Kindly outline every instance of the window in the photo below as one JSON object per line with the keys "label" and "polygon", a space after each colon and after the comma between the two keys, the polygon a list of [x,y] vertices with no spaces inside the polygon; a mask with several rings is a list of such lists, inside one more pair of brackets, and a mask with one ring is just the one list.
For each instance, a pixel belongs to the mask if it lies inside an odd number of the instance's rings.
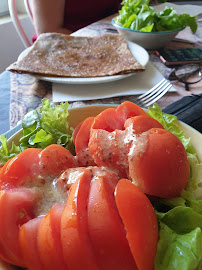
{"label": "window", "polygon": [[0,0],[0,16],[8,15],[9,14],[8,7],[8,0]]}

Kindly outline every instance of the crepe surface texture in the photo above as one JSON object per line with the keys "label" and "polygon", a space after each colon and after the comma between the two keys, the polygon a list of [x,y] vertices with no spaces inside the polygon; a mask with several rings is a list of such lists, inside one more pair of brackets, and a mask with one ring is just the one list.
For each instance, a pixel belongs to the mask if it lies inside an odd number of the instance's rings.
{"label": "crepe surface texture", "polygon": [[35,75],[50,77],[100,77],[144,71],[144,67],[139,64],[132,54],[126,42],[121,35],[113,34],[105,34],[93,37],[77,37],[55,33],[45,33],[40,35],[27,55],[19,61],[12,64],[6,69],[10,71],[21,73],[27,73]]}

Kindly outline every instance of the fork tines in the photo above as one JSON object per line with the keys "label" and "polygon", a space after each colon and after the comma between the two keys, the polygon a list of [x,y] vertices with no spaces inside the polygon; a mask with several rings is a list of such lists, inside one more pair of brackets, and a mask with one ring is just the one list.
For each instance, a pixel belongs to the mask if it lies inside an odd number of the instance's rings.
{"label": "fork tines", "polygon": [[142,107],[147,107],[151,105],[161,98],[163,95],[167,93],[172,86],[172,84],[165,79],[159,82],[159,83],[149,90],[144,94],[139,96],[139,97],[134,100],[135,103]]}

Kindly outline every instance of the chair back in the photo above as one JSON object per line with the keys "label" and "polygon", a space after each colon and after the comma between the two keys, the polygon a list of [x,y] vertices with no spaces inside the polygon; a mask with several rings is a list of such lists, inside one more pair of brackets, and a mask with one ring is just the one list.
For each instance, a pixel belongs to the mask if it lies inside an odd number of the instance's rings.
{"label": "chair back", "polygon": [[[8,4],[9,10],[10,15],[15,28],[19,36],[25,47],[26,48],[32,45],[27,35],[24,30],[19,18],[16,6],[16,0],[8,0]],[[26,11],[32,23],[33,23],[33,18],[31,10],[30,1],[31,0],[24,0],[24,3]]]}

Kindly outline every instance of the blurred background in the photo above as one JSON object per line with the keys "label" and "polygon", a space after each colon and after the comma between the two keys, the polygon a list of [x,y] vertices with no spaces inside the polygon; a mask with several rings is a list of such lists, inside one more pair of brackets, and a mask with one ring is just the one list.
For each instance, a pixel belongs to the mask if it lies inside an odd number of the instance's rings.
{"label": "blurred background", "polygon": [[[16,61],[19,55],[25,48],[15,29],[13,24],[9,15],[8,6],[8,0],[0,0],[0,74],[12,63]],[[32,37],[34,33],[34,29],[32,23],[29,18],[26,12],[24,5],[24,0],[16,0],[16,5],[19,18],[24,29],[30,41],[31,41]],[[200,0],[191,1],[173,0],[168,1],[179,4],[195,4],[199,5],[202,1]],[[151,0],[149,4],[157,4],[166,2],[166,1],[162,0]]]}
{"label": "blurred background", "polygon": [[[0,0],[0,73],[4,71],[11,63],[16,61],[19,55],[25,48],[16,31],[10,18],[8,10],[8,0]],[[24,1],[22,0],[17,0],[16,3],[18,13],[22,24],[22,25],[31,41],[31,39],[34,33],[33,25],[32,24],[26,12],[24,5]]]}

